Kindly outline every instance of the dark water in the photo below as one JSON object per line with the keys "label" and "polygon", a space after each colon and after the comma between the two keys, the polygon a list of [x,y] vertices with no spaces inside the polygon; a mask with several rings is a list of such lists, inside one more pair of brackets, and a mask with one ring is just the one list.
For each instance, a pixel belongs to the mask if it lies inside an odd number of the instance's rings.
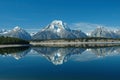
{"label": "dark water", "polygon": [[119,80],[120,78],[120,47],[114,47],[90,48],[77,48],[73,47],[65,48],[47,47],[32,47],[30,48],[6,48],[0,49],[0,80]]}

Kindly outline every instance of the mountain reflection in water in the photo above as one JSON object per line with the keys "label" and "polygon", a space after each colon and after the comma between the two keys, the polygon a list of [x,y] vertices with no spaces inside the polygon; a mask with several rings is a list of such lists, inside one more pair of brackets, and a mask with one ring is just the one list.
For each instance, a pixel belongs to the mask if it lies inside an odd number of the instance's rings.
{"label": "mountain reflection in water", "polygon": [[45,58],[49,61],[53,63],[55,65],[60,65],[70,60],[77,61],[87,61],[96,59],[103,58],[106,56],[111,56],[116,55],[120,53],[120,48],[119,46],[107,47],[90,47],[92,48],[88,47],[66,47],[62,48],[61,46],[61,48],[57,47],[35,47],[36,46],[29,48],[30,47],[14,48],[6,48],[0,49],[0,54],[3,56],[11,56],[18,60],[22,58],[24,58],[24,56],[28,55],[26,54],[30,55],[30,53],[33,53],[32,55],[34,55],[34,52],[36,54]]}
{"label": "mountain reflection in water", "polygon": [[5,57],[6,56],[11,56],[15,58],[17,60],[18,60],[23,57],[27,54],[29,53],[30,49],[29,47],[16,47],[12,48],[13,47],[9,48],[0,48],[0,54]]}

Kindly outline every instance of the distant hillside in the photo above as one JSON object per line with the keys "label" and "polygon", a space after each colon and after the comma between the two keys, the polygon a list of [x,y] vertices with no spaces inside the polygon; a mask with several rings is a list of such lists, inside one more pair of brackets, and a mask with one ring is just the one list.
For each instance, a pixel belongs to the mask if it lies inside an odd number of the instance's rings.
{"label": "distant hillside", "polygon": [[6,37],[1,36],[0,39],[0,44],[29,44],[29,42],[21,39],[16,38]]}

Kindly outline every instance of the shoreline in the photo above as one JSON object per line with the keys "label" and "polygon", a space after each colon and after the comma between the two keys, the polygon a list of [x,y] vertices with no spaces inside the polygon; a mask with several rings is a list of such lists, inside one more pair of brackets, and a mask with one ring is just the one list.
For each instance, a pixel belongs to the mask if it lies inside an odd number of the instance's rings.
{"label": "shoreline", "polygon": [[75,45],[88,44],[120,44],[120,42],[48,42],[50,43],[46,42],[30,42],[30,45],[60,45],[58,44],[63,45],[73,45],[71,44]]}
{"label": "shoreline", "polygon": [[31,45],[29,44],[6,44],[4,45],[3,43],[1,46],[0,44],[0,48],[6,48],[19,47],[26,47]]}
{"label": "shoreline", "polygon": [[120,45],[120,42],[48,42],[50,43],[46,42],[30,42],[30,44],[4,44],[6,45],[2,44],[1,43],[0,48],[10,48],[14,47],[12,48],[17,47],[22,47],[35,46],[52,46],[50,47],[55,46],[81,46],[81,45],[85,46],[86,45],[91,46],[98,45],[96,46],[110,45],[110,46],[113,45]]}
{"label": "shoreline", "polygon": [[64,42],[60,42],[52,43],[54,42],[49,43],[43,42],[32,42],[30,43],[32,46],[36,46],[47,47],[84,47],[82,48],[86,47],[84,48],[89,47],[107,47],[116,46],[120,46],[120,42],[66,42],[68,43]]}

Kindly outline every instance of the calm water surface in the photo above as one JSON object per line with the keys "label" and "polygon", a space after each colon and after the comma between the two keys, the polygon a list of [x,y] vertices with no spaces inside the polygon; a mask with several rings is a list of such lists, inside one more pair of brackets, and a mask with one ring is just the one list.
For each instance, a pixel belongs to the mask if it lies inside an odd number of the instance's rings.
{"label": "calm water surface", "polygon": [[29,48],[6,48],[0,49],[0,80],[103,80],[119,80],[120,78],[120,47],[111,47],[93,48],[80,48],[70,47],[66,48],[48,47],[33,47]]}

